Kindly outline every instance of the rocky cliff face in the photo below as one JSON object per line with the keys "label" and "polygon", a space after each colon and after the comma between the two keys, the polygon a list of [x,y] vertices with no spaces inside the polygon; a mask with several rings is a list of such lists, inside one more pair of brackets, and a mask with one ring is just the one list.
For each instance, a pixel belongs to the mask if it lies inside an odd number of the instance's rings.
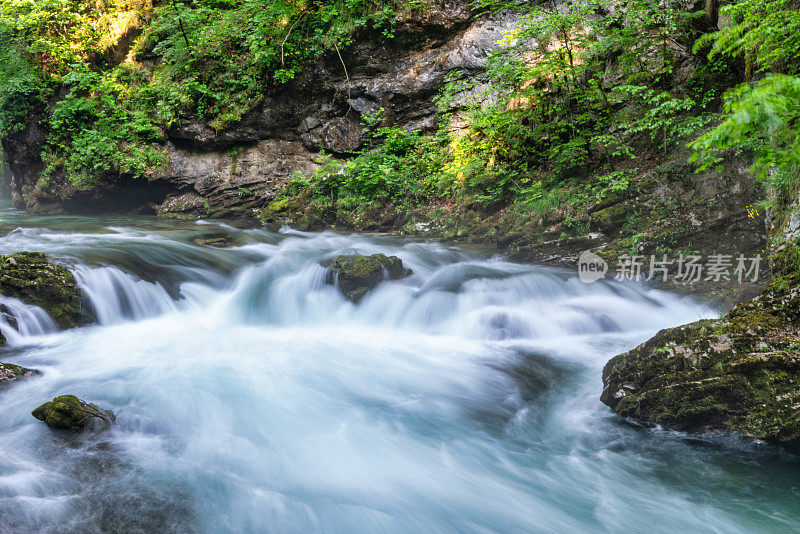
{"label": "rocky cliff face", "polygon": [[434,100],[449,73],[458,72],[479,86],[487,54],[513,25],[511,16],[474,17],[468,1],[437,0],[422,11],[397,22],[394,39],[365,33],[350,47],[322,58],[290,83],[264,94],[261,104],[238,123],[220,132],[201,121],[188,116],[166,131],[166,150],[171,162],[156,173],[150,181],[131,182],[124,177],[110,177],[92,191],[78,190],[57,174],[47,185],[38,181],[43,165],[39,156],[46,134],[33,116],[24,130],[5,141],[7,156],[13,174],[12,193],[16,206],[40,213],[143,210],[150,204],[161,214],[227,217],[252,214],[253,208],[270,202],[278,186],[294,173],[313,171],[315,158],[320,150],[341,157],[363,146],[363,117],[382,109],[386,121],[410,129],[432,130],[439,114]]}

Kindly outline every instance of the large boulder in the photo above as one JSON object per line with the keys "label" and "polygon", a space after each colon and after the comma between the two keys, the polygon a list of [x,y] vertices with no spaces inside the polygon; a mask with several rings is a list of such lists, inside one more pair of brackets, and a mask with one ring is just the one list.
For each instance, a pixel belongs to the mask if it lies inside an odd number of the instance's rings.
{"label": "large boulder", "polygon": [[28,369],[17,365],[0,362],[0,389],[9,385],[13,381],[22,378],[28,377],[36,374],[40,374],[39,370]]}
{"label": "large boulder", "polygon": [[114,414],[109,410],[103,410],[93,404],[86,403],[73,395],[63,395],[43,404],[31,412],[35,418],[46,423],[49,427],[60,430],[78,431],[88,429],[101,429],[109,427],[115,420]]}
{"label": "large boulder", "polygon": [[89,323],[92,315],[82,306],[81,293],[71,272],[64,267],[53,263],[45,254],[33,252],[21,252],[9,255],[0,255],[0,294],[18,299],[26,303],[38,306],[46,311],[60,328],[69,328]]}
{"label": "large boulder", "polygon": [[604,390],[600,399],[618,414],[638,421],[658,424],[684,431],[725,430],[795,449],[800,446],[800,273],[779,278],[771,283],[760,296],[736,307],[723,319],[702,321],[662,331],[642,345],[609,361],[603,372]]}
{"label": "large boulder", "polygon": [[325,283],[337,285],[347,299],[356,303],[360,301],[368,291],[372,289],[385,280],[396,280],[406,277],[411,274],[411,270],[404,266],[401,259],[395,256],[387,256],[383,254],[377,254],[370,256],[364,256],[360,255],[336,257],[329,266]]}

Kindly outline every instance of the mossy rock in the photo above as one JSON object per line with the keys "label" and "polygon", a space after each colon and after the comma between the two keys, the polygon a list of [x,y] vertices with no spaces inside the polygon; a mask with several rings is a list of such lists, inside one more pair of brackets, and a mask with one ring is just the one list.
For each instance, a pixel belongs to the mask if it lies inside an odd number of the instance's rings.
{"label": "mossy rock", "polygon": [[355,255],[351,256],[340,256],[336,258],[328,265],[328,271],[326,279],[326,283],[334,285],[338,282],[338,286],[346,298],[351,301],[357,303],[364,297],[367,292],[385,280],[397,280],[409,276],[412,271],[404,266],[401,259],[395,256],[387,256],[383,254],[377,254],[370,256]]}
{"label": "mossy rock", "polygon": [[103,429],[109,427],[116,420],[112,411],[99,409],[96,405],[87,403],[72,395],[63,395],[43,404],[31,412],[35,418],[46,423],[49,427],[60,430],[79,431],[89,429]]}
{"label": "mossy rock", "polygon": [[0,294],[18,299],[26,303],[38,306],[45,310],[60,328],[69,328],[86,324],[91,321],[91,315],[82,305],[81,293],[71,272],[64,267],[53,263],[45,254],[33,252],[22,252],[9,255],[0,255]]}
{"label": "mossy rock", "polygon": [[332,226],[337,222],[336,210],[319,202],[312,197],[310,190],[306,189],[295,196],[274,201],[269,204],[256,215],[258,219],[266,223],[285,223],[301,231],[318,231]]}
{"label": "mossy rock", "polygon": [[607,234],[613,233],[621,228],[625,223],[630,212],[630,208],[622,204],[616,204],[594,212],[590,214],[590,221],[593,227]]}
{"label": "mossy rock", "polygon": [[12,364],[0,362],[0,389],[10,384],[9,383],[18,379],[27,377],[41,373],[38,370],[30,369],[20,366]]}
{"label": "mossy rock", "polygon": [[794,449],[800,448],[800,276],[794,275],[774,280],[759,297],[735,307],[724,319],[704,320],[680,327],[663,330],[642,345],[609,361],[603,372],[604,389],[600,399],[618,414],[638,421],[658,424],[690,432],[712,430],[730,431]]}

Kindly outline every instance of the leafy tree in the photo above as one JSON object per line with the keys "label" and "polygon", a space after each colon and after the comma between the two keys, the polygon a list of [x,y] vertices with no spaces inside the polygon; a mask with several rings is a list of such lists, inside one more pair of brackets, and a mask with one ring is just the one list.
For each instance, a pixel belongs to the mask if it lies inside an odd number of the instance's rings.
{"label": "leafy tree", "polygon": [[720,164],[722,153],[729,150],[748,150],[754,154],[753,171],[781,193],[800,187],[800,87],[800,14],[796,0],[740,0],[723,8],[720,15],[730,22],[720,30],[703,38],[697,46],[712,44],[711,56],[732,56],[745,60],[747,81],[726,94],[725,117],[719,125],[692,143],[695,152],[693,159],[700,162],[702,168]]}
{"label": "leafy tree", "polygon": [[746,148],[754,153],[754,172],[780,191],[794,189],[800,186],[800,78],[793,76],[773,74],[753,85],[743,84],[729,93],[725,109],[727,116],[723,122],[691,144],[696,151],[693,159],[702,163],[701,168],[722,164],[721,151]]}

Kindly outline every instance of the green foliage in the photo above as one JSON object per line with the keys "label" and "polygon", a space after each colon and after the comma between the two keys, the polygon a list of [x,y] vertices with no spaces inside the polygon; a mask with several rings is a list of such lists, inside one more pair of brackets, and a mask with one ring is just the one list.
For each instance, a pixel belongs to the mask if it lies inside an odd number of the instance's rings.
{"label": "green foliage", "polygon": [[800,77],[781,75],[771,75],[753,85],[743,84],[728,95],[725,110],[728,114],[724,121],[712,130],[691,144],[696,151],[693,160],[702,162],[701,169],[721,163],[720,152],[733,149],[751,149],[755,155],[754,170],[760,178],[768,181],[770,185],[784,191],[800,186]]}
{"label": "green foliage", "polygon": [[162,139],[162,132],[138,104],[139,93],[130,92],[122,69],[105,76],[87,71],[74,70],[64,77],[64,82],[73,87],[66,97],[57,103],[48,119],[49,130],[48,145],[43,154],[46,165],[43,179],[48,180],[55,168],[62,168],[67,178],[78,187],[90,187],[95,185],[98,177],[110,174],[117,175],[125,174],[133,178],[145,176],[153,168],[166,162],[166,156],[159,151],[155,143]]}
{"label": "green foliage", "polygon": [[[725,62],[698,62],[703,77],[677,82],[677,66],[687,59],[700,13],[689,12],[685,3],[676,1],[630,0],[610,11],[600,0],[569,0],[543,3],[483,2],[485,9],[517,9],[521,25],[502,39],[488,62],[489,89],[475,96],[475,83],[459,72],[451,72],[437,101],[440,111],[440,129],[433,137],[379,126],[379,118],[369,118],[376,144],[345,164],[329,158],[317,175],[294,184],[313,188],[316,197],[358,206],[366,202],[389,203],[409,207],[444,196],[455,196],[465,203],[477,203],[491,209],[513,202],[537,213],[555,210],[570,212],[630,188],[636,169],[637,151],[667,151],[690,137],[707,124],[720,93],[709,90],[705,81],[729,74]],[[577,230],[586,222],[568,218]],[[455,106],[462,108],[456,118],[451,113]]]}
{"label": "green foliage", "polygon": [[105,0],[94,2],[79,0],[4,0],[0,6],[0,34],[13,38],[24,45],[31,57],[44,73],[58,77],[69,71],[71,65],[84,62],[97,64],[103,61],[102,54],[126,32],[140,23],[140,15],[150,6],[150,0]]}
{"label": "green foliage", "polygon": [[[182,0],[152,4],[151,0],[104,0],[96,2],[73,0],[4,0],[0,5],[0,137],[19,131],[34,109],[43,115],[50,132],[42,155],[46,165],[44,181],[60,168],[74,184],[89,188],[102,178],[120,174],[130,178],[144,176],[166,160],[155,144],[164,138],[164,131],[183,116],[195,115],[217,129],[226,127],[257,105],[269,88],[292,80],[307,64],[329,51],[341,54],[340,49],[350,44],[356,31],[363,28],[376,29],[389,38],[398,9],[420,7],[418,2],[399,3],[395,0],[336,0],[328,3],[315,0]],[[149,66],[127,60],[118,66],[110,63],[110,50],[125,34],[141,26],[150,20],[129,57],[160,59]],[[60,88],[68,89],[59,103],[49,101]]]}
{"label": "green foliage", "polygon": [[13,133],[21,129],[29,115],[32,107],[37,104],[41,105],[47,90],[41,75],[29,62],[26,57],[26,52],[0,28],[0,137]]}
{"label": "green foliage", "polygon": [[[451,72],[438,99],[441,120],[438,132],[429,136],[385,124],[380,116],[368,117],[367,147],[346,162],[322,155],[320,169],[312,176],[294,178],[288,192],[307,191],[317,200],[350,209],[377,202],[407,210],[448,196],[494,208],[513,202],[538,212],[575,207],[630,189],[640,159],[686,142],[712,121],[723,91],[735,77],[732,66],[744,59],[746,73],[780,72],[727,94],[726,119],[692,145],[702,166],[716,165],[723,149],[748,149],[756,154],[756,171],[777,186],[786,188],[798,174],[798,62],[800,15],[795,0],[737,0],[722,9],[723,30],[702,36],[704,11],[693,11],[698,4],[681,0],[624,0],[611,6],[600,0],[521,2],[514,0],[480,0],[478,6],[487,10],[515,9],[520,24],[502,39],[488,62],[489,89],[481,93],[463,73]],[[76,185],[89,188],[103,177],[123,176],[127,179],[149,175],[167,160],[158,148],[168,128],[187,116],[197,117],[219,131],[233,124],[277,87],[303,75],[304,67],[326,55],[346,71],[347,48],[360,30],[390,38],[399,12],[425,8],[421,0],[181,0],[153,3],[149,0],[4,0],[0,6],[0,137],[16,133],[35,111],[49,132],[43,158],[47,165],[44,179],[60,170]],[[125,63],[112,64],[110,50],[123,35],[136,28],[143,30]]]}
{"label": "green foliage", "polygon": [[711,56],[725,55],[734,57],[741,56],[745,57],[749,68],[754,64],[756,70],[767,71],[790,74],[798,74],[800,63],[798,56],[800,49],[800,12],[796,0],[739,0],[729,4],[720,11],[726,23],[720,31],[704,36],[695,45],[698,49],[709,44],[713,45]]}
{"label": "green foliage", "polygon": [[[508,33],[490,59],[488,73],[494,84],[484,100],[494,104],[476,104],[467,117],[468,131],[451,139],[453,162],[447,167],[467,192],[477,192],[474,197],[487,205],[533,194],[532,204],[538,205],[544,196],[541,187],[571,187],[587,176],[588,169],[609,168],[609,172],[637,154],[633,146],[665,151],[694,134],[711,120],[707,110],[713,106],[713,98],[701,83],[686,88],[674,82],[678,63],[684,62],[694,34],[693,23],[703,14],[687,11],[687,4],[677,1],[629,0],[611,10],[598,0],[571,0],[530,5],[511,2],[483,2],[484,8],[521,10],[521,27]],[[446,90],[445,104],[454,101],[459,90],[456,79]],[[534,171],[545,177],[537,179],[530,176]]]}
{"label": "green foliage", "polygon": [[285,83],[295,78],[307,64],[328,51],[340,53],[339,49],[350,44],[356,31],[361,28],[380,28],[386,36],[391,36],[391,25],[399,6],[397,0],[337,0],[330,2],[307,0],[273,0],[268,2],[252,0],[196,0],[178,3],[179,9],[168,3],[156,8],[153,21],[142,41],[144,52],[156,54],[163,60],[154,85],[160,89],[169,91],[168,100],[174,103],[171,116],[164,112],[166,122],[174,121],[180,112],[195,112],[218,130],[237,120],[257,104],[270,86]]}
{"label": "green foliage", "polygon": [[691,144],[695,151],[693,159],[701,164],[701,169],[720,164],[722,153],[728,150],[748,150],[754,154],[753,171],[780,195],[800,188],[800,89],[800,24],[800,11],[795,0],[740,0],[725,7],[721,12],[730,22],[719,31],[700,40],[698,46],[713,44],[710,55],[714,57],[725,56],[744,57],[747,80],[756,72],[767,73],[765,77],[753,83],[745,83],[727,93],[725,108],[726,116],[716,127]]}
{"label": "green foliage", "polygon": [[[311,177],[296,176],[290,183],[286,193],[294,195],[308,188],[314,197],[349,210],[363,207],[371,203],[394,206],[400,209],[407,210],[429,202],[445,194],[445,184],[439,181],[443,173],[444,160],[440,143],[437,138],[423,135],[416,131],[406,131],[399,128],[382,126],[371,130],[369,136],[376,144],[375,148],[366,147],[356,157],[344,162],[323,154],[317,162],[321,165]],[[370,122],[374,125],[378,122],[374,119]]]}
{"label": "green foliage", "polygon": [[687,138],[709,123],[712,116],[692,115],[688,113],[699,107],[693,99],[676,97],[666,91],[653,90],[642,86],[623,86],[618,89],[623,93],[628,96],[627,101],[639,103],[646,111],[640,116],[630,121],[626,126],[629,134],[645,133],[654,142],[661,140],[665,153],[670,145]]}

